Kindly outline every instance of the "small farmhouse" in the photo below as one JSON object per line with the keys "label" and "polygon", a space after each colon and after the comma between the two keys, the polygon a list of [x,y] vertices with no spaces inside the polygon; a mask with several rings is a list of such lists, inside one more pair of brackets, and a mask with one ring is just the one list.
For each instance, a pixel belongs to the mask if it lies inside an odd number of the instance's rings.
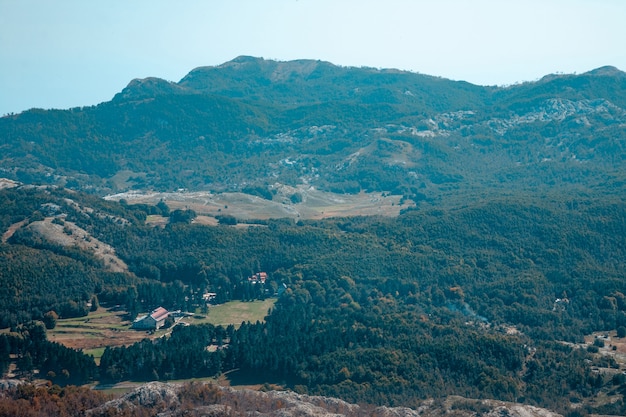
{"label": "small farmhouse", "polygon": [[162,307],[158,307],[157,309],[153,310],[150,314],[139,317],[132,324],[131,328],[136,329],[155,330],[160,328],[164,325],[165,321],[169,315],[169,313],[166,309]]}
{"label": "small farmhouse", "polygon": [[204,302],[209,303],[214,302],[217,296],[217,294],[215,293],[207,292],[202,295],[203,301],[206,301]]}
{"label": "small farmhouse", "polygon": [[253,284],[259,283],[264,284],[267,278],[267,273],[265,272],[259,272],[255,274],[249,277],[248,276],[248,281]]}

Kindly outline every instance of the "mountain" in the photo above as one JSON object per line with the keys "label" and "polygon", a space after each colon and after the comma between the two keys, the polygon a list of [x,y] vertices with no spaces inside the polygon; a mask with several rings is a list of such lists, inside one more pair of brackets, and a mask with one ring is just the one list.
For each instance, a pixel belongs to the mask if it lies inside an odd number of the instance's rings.
{"label": "mountain", "polygon": [[385,192],[439,204],[472,196],[514,192],[623,193],[625,181],[626,74],[610,66],[577,75],[551,74],[535,82],[503,87],[486,87],[393,69],[340,67],[324,61],[304,60],[281,62],[250,57],[240,57],[218,66],[195,68],[178,83],[152,78],[134,80],[110,101],[91,107],[47,111],[35,109],[0,119],[0,176],[27,183],[57,184],[102,195],[129,190],[181,190],[240,191],[253,188],[266,191],[277,185],[308,187],[342,193]]}
{"label": "mountain", "polygon": [[[241,56],[220,66],[196,68],[178,83],[152,78],[134,80],[110,101],[91,107],[49,111],[35,109],[0,120],[0,328],[0,374],[47,378],[52,385],[0,392],[0,409],[12,410],[26,402],[44,407],[62,398],[91,410],[89,415],[217,415],[228,414],[285,415],[550,415],[542,407],[573,417],[589,413],[625,415],[626,387],[626,212],[625,197],[626,74],[609,66],[578,75],[551,74],[535,82],[505,87],[485,87],[392,69],[346,68],[311,60],[281,62]],[[127,321],[156,308],[194,312],[194,320],[213,314],[203,295],[213,292],[217,303],[277,297],[264,320],[225,327],[203,324],[173,327],[168,336],[104,349],[99,357],[46,340],[46,329],[108,306]],[[174,385],[152,384],[111,403],[95,391],[54,385],[219,377],[232,383],[293,390],[267,393],[215,389],[191,384],[185,392]],[[253,283],[246,278],[262,271],[268,275],[266,283]],[[142,195],[148,204],[128,204],[127,196]],[[97,328],[88,315],[79,325]],[[231,402],[214,405],[211,395]]]}

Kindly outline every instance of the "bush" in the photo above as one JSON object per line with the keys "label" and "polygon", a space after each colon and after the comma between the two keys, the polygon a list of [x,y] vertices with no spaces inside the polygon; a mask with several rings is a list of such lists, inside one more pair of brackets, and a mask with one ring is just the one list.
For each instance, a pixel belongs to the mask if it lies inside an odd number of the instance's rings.
{"label": "bush", "polygon": [[300,193],[296,193],[290,196],[290,200],[293,204],[297,204],[302,202],[303,200],[302,196]]}
{"label": "bush", "polygon": [[237,220],[234,216],[228,215],[219,215],[215,217],[218,220],[219,224],[226,225],[235,225],[239,222]]}
{"label": "bush", "polygon": [[170,214],[169,220],[171,224],[176,223],[180,223],[189,224],[198,216],[194,210],[179,210],[181,209],[172,211]]}
{"label": "bush", "polygon": [[58,314],[55,311],[51,310],[44,314],[42,320],[47,330],[55,329],[58,318]]}

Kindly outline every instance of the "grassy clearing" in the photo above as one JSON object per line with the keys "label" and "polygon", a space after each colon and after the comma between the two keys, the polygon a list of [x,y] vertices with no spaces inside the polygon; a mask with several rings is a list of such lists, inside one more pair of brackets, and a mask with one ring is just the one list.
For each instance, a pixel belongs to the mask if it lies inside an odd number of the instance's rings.
{"label": "grassy clearing", "polygon": [[[47,332],[48,339],[72,348],[84,350],[88,354],[92,354],[97,364],[106,346],[126,346],[147,338],[154,339],[168,334],[172,329],[161,329],[151,334],[145,331],[130,330],[131,323],[125,317],[125,311],[113,311],[100,307],[96,312],[92,312],[86,317],[63,319],[58,320],[55,328]],[[235,301],[220,305],[210,307],[209,313],[186,318],[182,321],[191,324],[199,324],[206,323],[225,326],[232,324],[238,328],[242,322],[250,322],[263,321],[269,310],[274,304],[277,299],[269,299],[261,301],[247,302]]]}
{"label": "grassy clearing", "polygon": [[[307,219],[317,219],[333,217],[368,215],[397,216],[401,210],[415,205],[411,202],[400,204],[401,196],[381,193],[338,194],[319,190],[304,185],[296,188],[286,186],[278,189],[278,195],[271,200],[240,193],[183,192],[177,193],[157,193],[143,194],[134,192],[118,194],[107,198],[114,200],[124,199],[131,203],[139,203],[156,204],[163,199],[171,209],[181,209],[190,208],[200,215],[195,222],[210,225],[217,225],[216,215],[230,215],[241,220],[280,218]],[[156,225],[164,224],[168,220],[159,216],[149,216],[146,223]],[[297,192],[303,196],[303,201],[294,205],[288,197]]]}
{"label": "grassy clearing", "polygon": [[170,218],[159,215],[148,215],[146,220],[146,224],[152,225],[155,226],[164,226],[169,223],[169,219]]}
{"label": "grassy clearing", "polygon": [[125,319],[125,312],[108,310],[101,306],[97,311],[88,313],[90,314],[86,317],[63,319],[58,320],[55,328],[47,331],[48,339],[62,344],[68,347],[85,350],[97,357],[99,357],[91,351],[97,353],[97,349],[103,349],[107,346],[119,346],[128,345],[149,336],[144,332],[130,330],[131,322]]}
{"label": "grassy clearing", "polygon": [[266,299],[267,300],[249,302],[233,301],[223,304],[210,307],[209,312],[202,320],[197,316],[184,320],[189,323],[194,324],[209,323],[215,325],[227,326],[231,324],[236,327],[240,326],[242,322],[250,322],[263,321],[269,310],[275,305],[276,298]]}
{"label": "grassy clearing", "polygon": [[94,358],[95,363],[99,366],[100,364],[100,360],[104,352],[105,348],[106,347],[102,347],[98,348],[88,349],[83,350],[84,353],[88,355],[92,355]]}

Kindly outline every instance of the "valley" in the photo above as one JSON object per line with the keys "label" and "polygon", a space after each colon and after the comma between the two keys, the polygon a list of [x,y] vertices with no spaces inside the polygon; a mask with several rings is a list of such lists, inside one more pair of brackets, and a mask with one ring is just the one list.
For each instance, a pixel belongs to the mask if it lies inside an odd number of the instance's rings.
{"label": "valley", "polygon": [[[218,415],[236,404],[274,405],[269,414],[287,405],[306,414],[466,416],[614,416],[626,414],[626,74],[610,66],[580,74],[552,74],[534,82],[502,87],[487,87],[395,70],[343,67],[320,61],[283,62],[240,56],[219,66],[195,68],[178,83],[151,78],[134,80],[111,100],[95,106],[60,110],[34,109],[0,118],[0,369],[20,380],[7,382],[0,400],[45,402],[52,398],[90,398],[95,415],[131,409],[150,415],[167,412],[165,404],[198,406],[204,397]],[[114,400],[76,386],[115,386],[121,383],[140,387]],[[164,383],[183,380],[243,384],[258,391],[237,391],[203,383]],[[163,309],[191,313],[166,330]],[[128,329],[137,317],[154,324],[155,331]]]}

